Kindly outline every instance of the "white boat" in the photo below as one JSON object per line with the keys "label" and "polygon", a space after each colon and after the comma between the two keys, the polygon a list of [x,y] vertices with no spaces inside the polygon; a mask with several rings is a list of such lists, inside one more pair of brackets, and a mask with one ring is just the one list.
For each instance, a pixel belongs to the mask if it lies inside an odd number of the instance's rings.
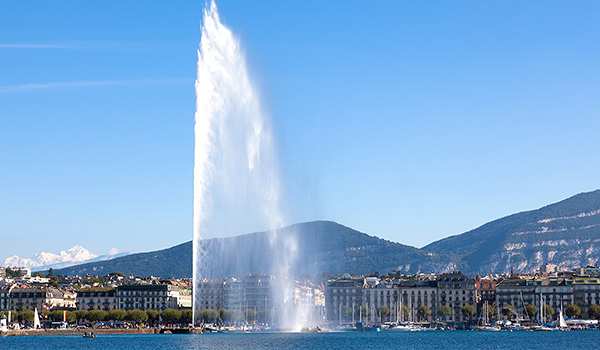
{"label": "white boat", "polygon": [[518,323],[513,323],[506,326],[506,329],[510,331],[518,331],[525,330],[525,329],[521,324],[517,322]]}
{"label": "white boat", "polygon": [[559,319],[553,323],[556,324],[558,328],[563,329],[568,329],[569,327],[564,318],[562,307],[562,304],[561,307],[559,314]]}
{"label": "white boat", "polygon": [[419,328],[411,325],[396,325],[398,326],[394,326],[387,329],[388,331],[401,332],[416,331],[420,330]]}

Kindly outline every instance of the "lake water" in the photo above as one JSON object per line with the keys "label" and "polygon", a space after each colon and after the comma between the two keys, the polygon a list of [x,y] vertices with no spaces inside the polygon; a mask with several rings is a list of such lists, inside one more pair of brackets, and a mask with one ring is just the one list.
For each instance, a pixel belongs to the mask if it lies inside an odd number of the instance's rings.
{"label": "lake water", "polygon": [[0,337],[0,350],[34,349],[72,349],[76,350],[117,349],[137,350],[148,349],[208,349],[212,350],[245,349],[416,349],[584,349],[594,349],[599,347],[600,331],[542,332],[486,332],[464,331],[434,331],[430,332],[416,332],[394,333],[390,332],[374,333],[349,332],[343,333],[282,333],[222,334],[216,333],[196,335],[100,335],[96,338],[86,339],[80,336],[46,336]]}

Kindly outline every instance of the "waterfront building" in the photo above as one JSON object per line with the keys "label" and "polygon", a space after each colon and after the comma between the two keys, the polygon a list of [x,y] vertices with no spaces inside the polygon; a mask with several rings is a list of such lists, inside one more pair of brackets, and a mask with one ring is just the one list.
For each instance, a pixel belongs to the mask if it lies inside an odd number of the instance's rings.
{"label": "waterfront building", "polygon": [[[527,305],[534,305],[539,309],[543,306],[550,305],[557,313],[561,306],[564,308],[569,305],[574,303],[573,294],[573,279],[558,277],[534,278],[518,278],[513,277],[500,282],[496,287],[496,306],[512,315],[511,304],[520,318],[536,320],[537,315],[529,315],[524,307]],[[549,319],[553,315],[547,315]]]}
{"label": "waterfront building", "polygon": [[222,279],[203,279],[198,285],[198,293],[197,295],[199,308],[204,309],[212,309],[217,310],[223,307],[223,291],[224,283]]}
{"label": "waterfront building", "polygon": [[[436,319],[439,307],[439,296],[438,282],[435,280],[410,280],[408,281],[400,281],[397,287],[401,298],[400,302],[396,303],[400,322],[401,321],[411,321],[415,322],[420,321],[431,321]],[[420,320],[417,314],[417,310],[422,306],[427,306],[431,313],[424,319]],[[409,310],[407,318],[401,313],[400,307],[405,307]]]}
{"label": "waterfront building", "polygon": [[394,319],[392,314],[395,314],[396,304],[398,297],[398,289],[396,288],[391,280],[382,280],[376,277],[367,277],[364,291],[362,304],[367,306],[369,311],[366,319],[371,323],[375,323],[386,322]]}
{"label": "waterfront building", "polygon": [[109,311],[114,309],[118,309],[119,304],[116,297],[115,288],[106,288],[96,287],[94,288],[90,288],[82,289],[77,291],[77,301],[76,305],[78,310],[102,310]]}
{"label": "waterfront building", "polygon": [[450,307],[452,311],[452,320],[455,322],[464,322],[468,320],[468,318],[463,317],[462,308],[468,305],[475,306],[477,300],[475,284],[475,280],[465,275],[459,271],[455,271],[451,273],[444,273],[438,276],[439,300],[439,306],[446,305]]}
{"label": "waterfront building", "polygon": [[180,287],[179,293],[178,304],[178,308],[183,309],[188,309],[192,308],[192,289],[189,287]]}
{"label": "waterfront building", "polygon": [[245,305],[244,298],[244,282],[236,277],[228,277],[223,282],[223,308],[230,310],[237,310],[242,311]]}
{"label": "waterfront building", "polygon": [[162,280],[162,282],[173,285],[179,287],[178,308],[183,309],[192,309],[192,289],[190,285],[183,280]]}
{"label": "waterfront building", "polygon": [[600,305],[600,277],[576,276],[573,281],[573,296],[574,304],[580,307],[582,311],[581,318],[591,318],[588,312],[591,305]]}
{"label": "waterfront building", "polygon": [[147,310],[152,309],[160,311],[166,309],[178,309],[179,287],[169,284],[131,284],[129,285],[121,285],[116,288],[116,293],[119,309],[126,310],[136,309]]}
{"label": "waterfront building", "polygon": [[484,305],[492,306],[495,305],[496,299],[496,289],[497,281],[495,278],[487,277],[482,278],[479,274],[475,278],[475,285],[477,293],[477,311],[478,315],[482,315]]}
{"label": "waterfront building", "polygon": [[317,324],[324,321],[325,309],[325,300],[323,291],[307,280],[302,282],[298,281],[293,281],[294,285],[292,289],[292,294],[291,299],[295,307],[300,307],[305,311],[307,316],[311,321],[313,323]]}
{"label": "waterfront building", "polygon": [[532,283],[528,283],[526,278],[513,276],[500,282],[496,286],[496,307],[503,311],[503,314],[508,314],[503,318],[511,318],[528,319],[534,315],[528,315],[525,309],[525,305],[534,304],[535,291],[535,287]]}
{"label": "waterfront building", "polygon": [[328,320],[333,321],[352,321],[352,317],[348,317],[347,313],[343,310],[355,310],[359,310],[360,306],[363,306],[363,292],[366,286],[366,280],[363,276],[354,277],[349,274],[344,274],[341,278],[330,280],[325,287],[325,295],[326,315]]}
{"label": "waterfront building", "polygon": [[0,287],[0,311],[9,310],[10,310],[10,296],[11,290],[15,287],[14,283],[13,285],[8,285]]}
{"label": "waterfront building", "polygon": [[69,292],[52,287],[46,286],[41,287],[15,287],[10,290],[9,297],[10,298],[9,309],[20,311],[26,309],[34,310],[36,307],[38,310],[47,309],[51,310],[56,309],[76,309],[76,299],[74,294]]}
{"label": "waterfront building", "polygon": [[271,294],[277,286],[275,285],[274,277],[266,274],[249,274],[244,279],[244,293],[245,309],[252,309],[256,311],[257,315],[267,315],[274,306]]}
{"label": "waterfront building", "polygon": [[[545,305],[550,305],[557,313],[561,307],[565,308],[569,305],[574,303],[573,292],[573,280],[569,278],[549,277],[547,278],[540,278],[527,282],[535,285],[534,293],[535,291],[534,304],[540,308]],[[547,315],[547,319],[553,317],[553,315]]]}

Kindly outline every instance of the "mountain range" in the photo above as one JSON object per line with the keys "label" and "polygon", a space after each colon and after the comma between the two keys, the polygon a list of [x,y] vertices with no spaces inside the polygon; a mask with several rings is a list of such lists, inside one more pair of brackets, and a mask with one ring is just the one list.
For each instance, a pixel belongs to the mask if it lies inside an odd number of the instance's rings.
{"label": "mountain range", "polygon": [[434,242],[424,247],[424,250],[441,254],[450,254],[463,263],[465,270],[480,273],[505,272],[531,272],[548,263],[570,268],[597,264],[600,257],[600,189],[592,192],[582,193],[556,203],[535,210],[518,213],[487,223],[471,231]]}
{"label": "mountain range", "polygon": [[23,258],[15,255],[5,259],[3,265],[4,266],[16,266],[27,267],[34,271],[44,271],[44,270],[68,267],[78,264],[107,260],[115,258],[129,254],[130,253],[121,253],[116,250],[111,250],[105,255],[99,256],[81,246],[77,245],[67,250],[59,252],[58,254],[45,252],[36,253],[32,258]]}
{"label": "mountain range", "polygon": [[[295,275],[350,271],[359,275],[376,271],[385,272],[398,269],[407,272],[438,270],[448,271],[457,267],[451,261],[450,257],[424,251],[417,248],[371,236],[330,221],[316,221],[293,225],[276,231],[282,241],[293,235],[297,238],[297,268],[293,271]],[[202,274],[207,277],[217,277],[233,275],[242,276],[253,272],[274,273],[277,266],[272,263],[275,258],[269,254],[270,248],[270,232],[258,232],[235,237],[207,239],[203,241],[204,252],[202,257],[206,263],[206,269]],[[192,241],[170,248],[153,252],[134,254],[102,262],[79,265],[54,271],[58,274],[79,275],[101,275],[113,272],[121,272],[140,276],[187,277],[192,276]]]}
{"label": "mountain range", "polygon": [[[465,233],[436,241],[420,249],[372,236],[331,221],[319,221],[297,224],[278,230],[277,234],[284,238],[293,235],[297,237],[298,266],[293,274],[340,273],[366,274],[377,271],[383,273],[394,270],[406,273],[439,273],[458,269],[470,274],[482,273],[531,272],[548,263],[573,268],[597,263],[600,258],[600,190],[579,194],[565,200],[535,210],[518,213],[492,221]],[[204,251],[203,258],[207,263],[203,275],[207,277],[242,275],[255,272],[270,273],[276,268],[270,255],[269,232],[259,232],[235,237],[203,240]],[[192,241],[165,250],[134,254],[109,260],[79,265],[55,271],[60,274],[101,275],[116,272],[144,276],[183,277],[192,275]]]}

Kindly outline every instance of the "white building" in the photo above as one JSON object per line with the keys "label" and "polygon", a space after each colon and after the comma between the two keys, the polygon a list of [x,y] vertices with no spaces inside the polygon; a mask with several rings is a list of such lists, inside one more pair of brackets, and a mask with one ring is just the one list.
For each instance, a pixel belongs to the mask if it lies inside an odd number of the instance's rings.
{"label": "white building", "polygon": [[126,310],[136,309],[147,310],[154,309],[152,310],[177,309],[179,304],[179,287],[168,284],[134,284],[130,285],[123,285],[116,288],[116,295],[119,309]]}

